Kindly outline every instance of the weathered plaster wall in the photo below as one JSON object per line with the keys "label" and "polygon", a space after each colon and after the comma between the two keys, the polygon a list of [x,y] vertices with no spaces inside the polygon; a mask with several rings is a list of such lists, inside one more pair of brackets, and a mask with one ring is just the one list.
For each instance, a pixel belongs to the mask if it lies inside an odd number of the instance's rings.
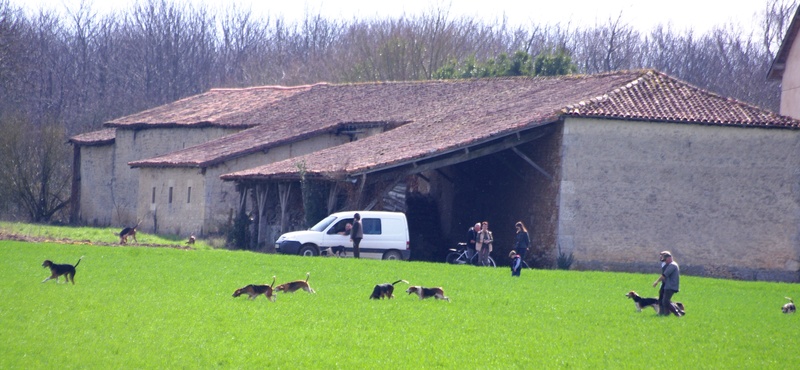
{"label": "weathered plaster wall", "polygon": [[81,146],[80,151],[81,160],[80,175],[80,191],[82,195],[80,199],[80,212],[78,216],[81,223],[96,226],[106,226],[111,224],[112,210],[109,206],[112,202],[112,179],[111,175],[113,166],[114,144],[99,146]]}
{"label": "weathered plaster wall", "polygon": [[[145,216],[146,210],[137,210],[137,204],[139,185],[139,170],[130,168],[129,162],[158,156],[209,141],[216,138],[236,132],[236,130],[213,127],[206,128],[157,128],[138,130],[117,129],[114,148],[114,153],[109,157],[113,164],[110,173],[105,174],[110,178],[110,202],[105,207],[107,214],[95,216],[85,215],[87,219],[98,217],[110,219],[113,225],[127,225],[134,224]],[[91,197],[90,193],[82,193],[84,197]]]}
{"label": "weathered plaster wall", "polygon": [[789,116],[796,118],[800,118],[800,38],[795,38],[790,50],[787,60],[781,83],[781,98],[780,113]]}
{"label": "weathered plaster wall", "polygon": [[798,227],[800,223],[800,162],[800,131],[602,120],[568,119],[564,124],[558,230],[558,242],[565,251],[573,251],[576,259],[573,268],[627,271],[658,272],[658,251],[671,249],[684,273],[731,278],[791,281],[798,281],[800,266]]}
{"label": "weathered plaster wall", "polygon": [[140,168],[139,173],[140,186],[139,191],[138,213],[144,217],[140,227],[141,231],[156,232],[160,234],[189,235],[201,235],[205,209],[204,204],[204,177],[197,168],[171,168],[167,169],[151,168]]}
{"label": "weathered plaster wall", "polygon": [[[313,152],[350,141],[348,136],[322,135],[307,140],[270,149],[267,153],[261,152],[231,160],[219,165],[208,168],[203,172],[198,168],[142,168],[138,190],[139,198],[138,202],[139,214],[144,215],[144,221],[140,227],[143,231],[152,232],[157,224],[159,234],[200,235],[220,232],[229,224],[239,201],[239,195],[233,182],[224,182],[219,178],[221,175],[262,165]],[[173,187],[173,199],[181,200],[171,204],[167,203],[169,187]],[[152,188],[156,188],[158,202],[152,203]],[[187,202],[188,186],[192,186],[192,202]],[[268,195],[277,198],[277,191]]]}

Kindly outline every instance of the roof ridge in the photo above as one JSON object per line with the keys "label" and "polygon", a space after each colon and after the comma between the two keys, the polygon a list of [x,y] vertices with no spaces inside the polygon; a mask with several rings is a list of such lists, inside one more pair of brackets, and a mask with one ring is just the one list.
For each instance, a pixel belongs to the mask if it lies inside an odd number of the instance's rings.
{"label": "roof ridge", "polygon": [[307,89],[312,88],[318,86],[324,86],[330,84],[327,82],[317,82],[319,83],[292,86],[274,85],[255,86],[242,88],[213,88],[209,90],[209,92],[226,91],[246,91],[266,89],[281,90],[286,90]]}
{"label": "roof ridge", "polygon": [[[589,98],[586,100],[582,100],[576,103],[565,106],[561,111],[565,113],[569,110],[575,109],[579,106],[583,107],[592,104],[600,103],[609,99],[611,95],[619,95],[626,90],[637,86],[639,83],[644,81],[645,77],[651,77],[658,73],[652,69],[646,69],[642,70],[627,71],[630,72],[641,72],[640,75],[623,86],[618,87],[602,95]],[[609,72],[604,75],[619,74],[623,73],[626,71],[619,71],[615,72]]]}

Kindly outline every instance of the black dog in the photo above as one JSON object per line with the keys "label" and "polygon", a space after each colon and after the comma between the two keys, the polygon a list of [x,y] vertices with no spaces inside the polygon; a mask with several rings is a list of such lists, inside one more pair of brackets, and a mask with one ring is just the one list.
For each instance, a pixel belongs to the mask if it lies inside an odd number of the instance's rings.
{"label": "black dog", "polygon": [[48,267],[51,272],[51,276],[43,280],[42,283],[54,278],[58,284],[58,278],[63,275],[68,283],[70,280],[74,286],[74,276],[76,272],[76,268],[82,259],[83,255],[75,265],[63,264],[55,264],[49,260],[45,260],[42,265],[44,267]]}
{"label": "black dog", "polygon": [[374,289],[371,295],[370,294],[370,299],[382,299],[385,297],[389,299],[393,298],[394,285],[400,282],[404,282],[404,283],[408,284],[408,282],[404,280],[398,280],[392,283],[387,283],[375,285]]}
{"label": "black dog", "polygon": [[137,230],[136,230],[141,222],[142,221],[139,221],[136,226],[130,227],[126,227],[121,230],[119,234],[120,240],[120,244],[127,244],[128,238],[131,237],[133,238],[134,242],[138,243],[138,240],[136,238],[136,234]]}

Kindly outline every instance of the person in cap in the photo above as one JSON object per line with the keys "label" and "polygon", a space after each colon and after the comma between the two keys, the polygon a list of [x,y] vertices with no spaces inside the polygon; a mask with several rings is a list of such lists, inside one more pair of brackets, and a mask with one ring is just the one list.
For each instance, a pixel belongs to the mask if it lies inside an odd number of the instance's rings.
{"label": "person in cap", "polygon": [[661,276],[653,283],[653,288],[661,281],[664,291],[660,301],[660,315],[668,316],[671,312],[680,318],[685,313],[675,305],[671,301],[673,295],[679,292],[680,278],[680,272],[678,264],[673,259],[671,252],[667,251],[661,251],[660,257],[664,263]]}

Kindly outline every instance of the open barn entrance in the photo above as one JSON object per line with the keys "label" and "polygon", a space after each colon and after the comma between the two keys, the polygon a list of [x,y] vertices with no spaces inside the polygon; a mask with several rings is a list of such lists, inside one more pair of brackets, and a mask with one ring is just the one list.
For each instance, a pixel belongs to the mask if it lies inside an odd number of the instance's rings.
{"label": "open barn entrance", "polygon": [[559,129],[538,139],[491,154],[418,174],[410,187],[406,205],[412,242],[412,259],[442,262],[449,248],[454,248],[458,242],[466,242],[467,230],[477,222],[488,221],[495,239],[492,255],[498,263],[504,264],[508,262],[508,254],[514,245],[515,231],[514,224],[518,221],[525,223],[530,233],[532,248],[528,262],[535,266],[551,266],[555,258],[555,233],[558,184],[555,176],[560,165],[560,124]]}

